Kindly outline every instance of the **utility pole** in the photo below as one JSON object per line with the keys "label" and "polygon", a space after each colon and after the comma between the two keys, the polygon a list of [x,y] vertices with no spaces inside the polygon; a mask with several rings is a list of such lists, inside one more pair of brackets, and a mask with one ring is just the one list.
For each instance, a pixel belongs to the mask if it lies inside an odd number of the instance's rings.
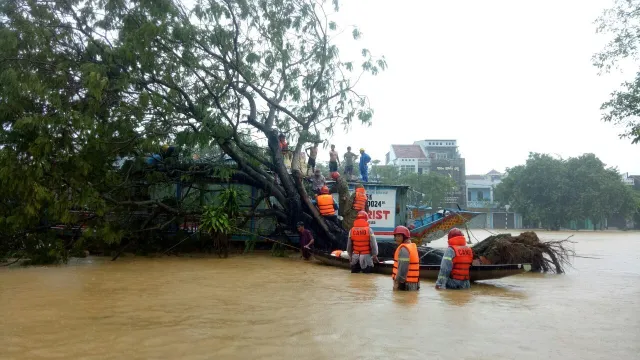
{"label": "utility pole", "polygon": [[508,211],[510,207],[510,205],[505,205],[505,210],[506,208],[505,215],[505,230],[509,229],[508,228]]}

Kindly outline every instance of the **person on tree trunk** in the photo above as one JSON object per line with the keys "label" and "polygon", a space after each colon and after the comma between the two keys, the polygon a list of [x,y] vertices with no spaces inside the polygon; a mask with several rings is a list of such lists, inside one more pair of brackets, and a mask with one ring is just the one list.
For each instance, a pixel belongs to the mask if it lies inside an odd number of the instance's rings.
{"label": "person on tree trunk", "polygon": [[351,152],[351,148],[352,147],[348,146],[347,151],[343,156],[344,161],[345,165],[344,173],[348,180],[352,180],[354,164],[354,161],[359,157],[355,153]]}
{"label": "person on tree trunk", "polygon": [[291,167],[291,159],[292,155],[290,151],[289,150],[285,135],[281,133],[278,138],[279,140],[279,146],[283,156],[285,164],[285,165],[289,170]]}
{"label": "person on tree trunk", "polygon": [[316,159],[318,152],[318,144],[314,143],[313,147],[310,147],[305,150],[307,152],[308,158],[306,173],[306,176],[308,176],[310,167],[315,174],[315,171]]}
{"label": "person on tree trunk", "polygon": [[303,259],[308,261],[311,255],[310,248],[313,244],[315,240],[309,230],[305,229],[304,223],[300,221],[297,224],[297,230],[300,234],[300,242],[299,240],[301,252]]}
{"label": "person on tree trunk", "polygon": [[367,199],[366,190],[362,184],[357,184],[355,187],[355,191],[353,195],[352,208],[357,211],[364,211],[368,212],[369,208]]}
{"label": "person on tree trunk", "polygon": [[371,157],[367,154],[365,153],[365,149],[361,147],[360,152],[361,156],[359,165],[359,169],[362,177],[362,181],[364,182],[368,182],[368,164],[371,160]]}
{"label": "person on tree trunk", "polygon": [[470,288],[470,278],[469,269],[473,261],[473,251],[470,247],[466,246],[466,240],[461,230],[454,228],[448,232],[448,247],[444,253],[440,268],[440,272],[435,287],[437,289],[466,289]]}
{"label": "person on tree trunk", "polygon": [[393,290],[416,291],[420,289],[419,277],[420,271],[420,260],[416,244],[411,242],[409,230],[403,226],[397,226],[394,230],[394,239],[399,246],[394,255],[394,266],[392,274],[393,286]]}
{"label": "person on tree trunk", "polygon": [[318,169],[314,170],[314,175],[311,179],[312,185],[312,189],[315,195],[319,195],[320,194],[320,190],[325,186],[326,182],[325,177],[320,173],[322,172]]}
{"label": "person on tree trunk", "polygon": [[323,186],[320,191],[320,195],[318,195],[316,201],[316,205],[319,211],[320,215],[324,217],[327,220],[331,221],[340,226],[336,212],[339,209],[333,198],[330,194],[327,186]]}
{"label": "person on tree trunk", "polygon": [[335,145],[331,145],[331,150],[329,153],[330,158],[329,165],[329,171],[332,172],[337,172],[340,164],[339,163],[339,155],[337,151],[335,149]]}
{"label": "person on tree trunk", "polygon": [[349,233],[347,244],[347,251],[349,256],[352,273],[357,273],[361,271],[364,273],[371,273],[374,266],[374,261],[377,262],[378,248],[376,238],[368,223],[368,216],[366,212],[360,211]]}

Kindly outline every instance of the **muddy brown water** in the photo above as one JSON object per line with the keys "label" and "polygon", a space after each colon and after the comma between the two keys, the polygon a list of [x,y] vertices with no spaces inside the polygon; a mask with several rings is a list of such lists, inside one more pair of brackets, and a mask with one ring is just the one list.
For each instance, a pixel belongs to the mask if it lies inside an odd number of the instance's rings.
{"label": "muddy brown water", "polygon": [[[577,253],[599,259],[575,258],[573,270],[563,275],[526,274],[474,285],[470,291],[435,291],[432,282],[423,281],[420,293],[391,292],[391,278],[381,275],[352,274],[344,270],[301,261],[296,258],[276,258],[259,254],[222,259],[212,258],[123,258],[113,263],[97,257],[77,260],[66,266],[0,269],[0,359],[458,359],[638,359],[640,348],[640,232],[578,232],[573,238]],[[569,234],[540,232],[541,238],[560,239]],[[487,233],[474,230],[475,237],[484,238]],[[442,247],[445,241],[439,240],[433,244]]]}

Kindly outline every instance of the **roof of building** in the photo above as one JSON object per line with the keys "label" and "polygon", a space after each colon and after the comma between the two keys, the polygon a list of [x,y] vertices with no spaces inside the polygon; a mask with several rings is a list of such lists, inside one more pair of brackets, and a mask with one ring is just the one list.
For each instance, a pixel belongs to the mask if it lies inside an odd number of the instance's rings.
{"label": "roof of building", "polygon": [[494,169],[491,170],[491,171],[486,174],[487,175],[501,175],[503,174],[499,172]]}
{"label": "roof of building", "polygon": [[485,175],[466,175],[466,180],[483,180],[485,177]]}
{"label": "roof of building", "polygon": [[426,157],[422,149],[419,145],[391,145],[396,158],[426,158]]}

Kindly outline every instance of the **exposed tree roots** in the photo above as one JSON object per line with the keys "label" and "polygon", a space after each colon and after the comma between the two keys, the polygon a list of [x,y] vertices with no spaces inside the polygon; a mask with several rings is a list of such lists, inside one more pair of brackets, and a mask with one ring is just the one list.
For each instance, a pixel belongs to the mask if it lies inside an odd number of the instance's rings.
{"label": "exposed tree roots", "polygon": [[574,251],[566,246],[570,243],[569,238],[563,240],[549,241],[541,241],[535,232],[524,232],[517,236],[513,236],[510,234],[500,234],[489,237],[473,246],[474,257],[478,258],[482,257],[491,264],[531,263],[533,272],[547,272],[564,273],[567,266],[571,266],[570,261],[570,257],[575,255]]}

